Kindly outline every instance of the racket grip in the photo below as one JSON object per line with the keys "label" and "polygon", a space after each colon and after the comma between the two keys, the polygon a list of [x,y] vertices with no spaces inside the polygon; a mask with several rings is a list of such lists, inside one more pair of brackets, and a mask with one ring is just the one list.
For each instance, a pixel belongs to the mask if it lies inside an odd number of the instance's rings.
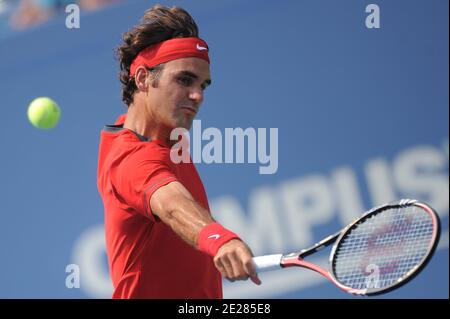
{"label": "racket grip", "polygon": [[274,270],[281,269],[281,262],[282,254],[277,254],[273,255],[269,255],[254,257],[253,260],[257,272],[268,271]]}

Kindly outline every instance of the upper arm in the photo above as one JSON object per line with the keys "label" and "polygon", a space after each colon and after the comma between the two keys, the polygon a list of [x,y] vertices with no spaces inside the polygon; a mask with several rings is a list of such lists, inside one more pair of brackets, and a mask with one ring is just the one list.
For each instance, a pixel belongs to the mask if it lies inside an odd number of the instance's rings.
{"label": "upper arm", "polygon": [[155,222],[155,216],[149,204],[150,199],[156,191],[168,184],[178,180],[172,169],[167,162],[165,154],[156,152],[137,152],[121,163],[120,170],[117,170],[113,177],[114,188],[125,203],[139,213]]}

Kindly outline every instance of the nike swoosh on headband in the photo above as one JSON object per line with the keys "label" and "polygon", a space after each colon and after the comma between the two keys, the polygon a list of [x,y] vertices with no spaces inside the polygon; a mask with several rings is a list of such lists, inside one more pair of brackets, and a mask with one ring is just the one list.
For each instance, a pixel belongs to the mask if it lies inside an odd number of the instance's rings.
{"label": "nike swoosh on headband", "polygon": [[198,43],[196,46],[198,50],[202,51],[203,50],[207,50],[207,47],[200,46]]}

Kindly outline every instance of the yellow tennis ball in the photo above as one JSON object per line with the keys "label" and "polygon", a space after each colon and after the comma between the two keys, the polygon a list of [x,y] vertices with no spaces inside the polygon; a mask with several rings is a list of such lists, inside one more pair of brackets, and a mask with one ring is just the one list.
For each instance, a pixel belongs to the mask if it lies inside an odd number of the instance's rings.
{"label": "yellow tennis ball", "polygon": [[51,99],[47,97],[40,97],[33,100],[29,105],[27,114],[30,121],[35,127],[42,129],[50,129],[56,126],[60,118],[61,111],[59,107],[56,102]]}

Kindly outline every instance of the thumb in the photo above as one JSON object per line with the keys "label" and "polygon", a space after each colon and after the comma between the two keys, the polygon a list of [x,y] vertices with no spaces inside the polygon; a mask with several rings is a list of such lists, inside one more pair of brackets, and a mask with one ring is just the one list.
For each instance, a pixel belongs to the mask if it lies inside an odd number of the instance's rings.
{"label": "thumb", "polygon": [[245,264],[244,267],[244,268],[246,272],[250,277],[250,278],[255,284],[260,285],[262,283],[257,274],[255,266],[252,260],[251,260]]}
{"label": "thumb", "polygon": [[250,278],[252,281],[253,282],[257,285],[261,285],[262,283],[258,276],[256,275],[254,276],[250,276]]}

